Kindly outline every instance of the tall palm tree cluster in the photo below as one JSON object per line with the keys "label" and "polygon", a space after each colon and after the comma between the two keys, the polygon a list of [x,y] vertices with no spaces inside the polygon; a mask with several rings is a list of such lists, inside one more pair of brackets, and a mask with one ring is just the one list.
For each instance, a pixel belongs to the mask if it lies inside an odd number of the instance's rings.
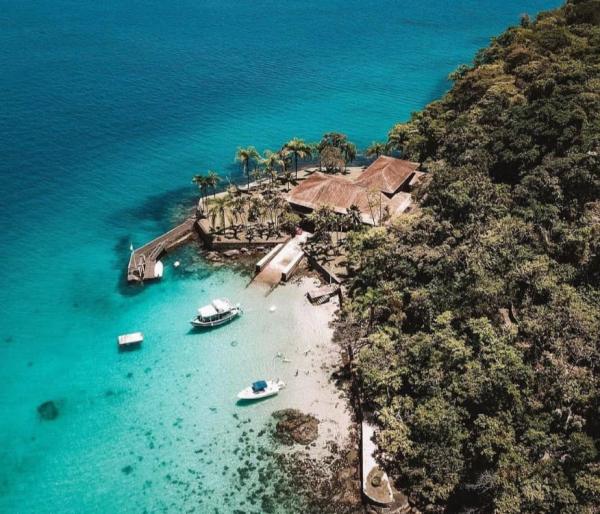
{"label": "tall palm tree cluster", "polygon": [[[277,184],[283,182],[288,190],[291,183],[298,180],[299,164],[318,157],[320,169],[323,165],[328,172],[343,171],[347,165],[357,158],[357,147],[342,133],[330,132],[323,135],[318,143],[308,143],[296,136],[284,144],[278,151],[264,150],[261,154],[254,146],[238,147],[234,160],[239,163],[247,182],[247,192],[250,193],[251,179],[256,183],[257,195],[243,196],[234,185],[227,194],[217,196],[216,192],[221,180],[218,174],[212,170],[204,174],[195,175],[192,180],[200,189],[199,212],[210,220],[213,230],[223,233],[230,230],[237,239],[239,231],[243,228],[249,240],[262,232],[278,233],[281,228],[292,230],[299,221],[290,211]],[[361,225],[360,210],[354,206],[350,208],[346,216],[338,216],[326,208],[317,210],[311,217],[318,233],[326,234],[332,231],[357,230]],[[365,155],[377,158],[390,149],[384,143],[374,142],[365,150]]]}
{"label": "tall palm tree cluster", "polygon": [[[245,233],[248,239],[251,239],[248,234],[253,233],[255,238],[257,234],[269,237],[280,234],[282,229],[291,230],[288,225],[283,226],[282,222],[289,216],[287,203],[281,195],[259,196],[252,196],[234,195],[229,191],[210,200],[207,206],[205,213],[211,224],[211,229],[214,233],[224,235],[231,234],[234,239],[238,239],[241,230]],[[295,222],[294,227],[299,221],[299,217]]]}
{"label": "tall palm tree cluster", "polygon": [[293,138],[282,146],[280,150],[274,151],[267,149],[261,155],[254,146],[249,146],[245,148],[239,147],[236,153],[235,160],[241,165],[244,175],[247,179],[247,185],[250,189],[250,180],[252,177],[255,182],[259,182],[265,177],[273,183],[280,177],[282,177],[287,186],[292,182],[292,177],[290,169],[291,162],[293,161],[296,181],[298,178],[298,167],[299,161],[308,160],[313,156],[313,147],[300,138]]}
{"label": "tall palm tree cluster", "polygon": [[193,176],[192,182],[198,186],[200,193],[199,210],[202,212],[206,212],[206,201],[210,190],[215,198],[216,194],[216,189],[221,180],[217,172],[209,170],[206,175],[198,174]]}

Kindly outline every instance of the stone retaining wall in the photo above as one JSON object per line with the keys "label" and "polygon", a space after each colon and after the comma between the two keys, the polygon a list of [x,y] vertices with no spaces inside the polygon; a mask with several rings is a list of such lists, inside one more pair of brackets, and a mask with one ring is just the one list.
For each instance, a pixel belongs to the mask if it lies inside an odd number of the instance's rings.
{"label": "stone retaining wall", "polygon": [[253,239],[252,241],[244,240],[218,239],[223,236],[212,234],[207,219],[201,219],[196,222],[196,229],[206,249],[217,251],[224,251],[245,248],[272,247],[286,242],[290,240],[291,236],[285,236],[268,240],[258,239]]}

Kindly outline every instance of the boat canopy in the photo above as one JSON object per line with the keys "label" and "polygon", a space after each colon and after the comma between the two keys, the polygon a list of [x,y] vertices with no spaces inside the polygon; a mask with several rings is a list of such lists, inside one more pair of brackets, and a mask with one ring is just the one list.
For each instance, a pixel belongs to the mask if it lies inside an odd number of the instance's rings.
{"label": "boat canopy", "polygon": [[266,381],[264,380],[260,380],[255,382],[252,384],[252,389],[254,392],[258,392],[266,389],[268,385]]}
{"label": "boat canopy", "polygon": [[212,306],[219,312],[225,312],[231,310],[231,306],[229,302],[227,300],[221,299],[216,299],[212,301]]}
{"label": "boat canopy", "polygon": [[198,311],[199,315],[203,318],[209,318],[214,316],[218,314],[218,312],[213,305],[208,305],[198,309]]}

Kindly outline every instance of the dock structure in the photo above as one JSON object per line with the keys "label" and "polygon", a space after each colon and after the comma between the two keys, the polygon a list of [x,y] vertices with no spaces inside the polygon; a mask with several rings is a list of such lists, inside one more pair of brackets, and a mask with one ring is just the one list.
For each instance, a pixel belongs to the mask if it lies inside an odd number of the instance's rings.
{"label": "dock structure", "polygon": [[278,250],[273,249],[273,255],[268,259],[261,259],[267,262],[260,262],[262,270],[256,275],[255,280],[268,284],[273,286],[282,282],[286,282],[290,278],[297,268],[304,255],[302,245],[311,234],[303,232],[290,240]]}
{"label": "dock structure", "polygon": [[339,294],[340,288],[337,284],[332,284],[327,286],[322,287],[312,290],[307,293],[307,296],[310,302],[315,305],[320,305],[327,302],[333,296]]}
{"label": "dock structure", "polygon": [[283,248],[285,244],[281,243],[274,247],[262,258],[258,261],[255,267],[255,273],[257,274],[261,272],[273,259]]}
{"label": "dock structure", "polygon": [[195,218],[189,218],[181,224],[139,248],[132,250],[128,265],[127,278],[129,283],[139,282],[156,279],[162,277],[162,265],[159,260],[165,253],[180,245],[192,237],[194,233]]}

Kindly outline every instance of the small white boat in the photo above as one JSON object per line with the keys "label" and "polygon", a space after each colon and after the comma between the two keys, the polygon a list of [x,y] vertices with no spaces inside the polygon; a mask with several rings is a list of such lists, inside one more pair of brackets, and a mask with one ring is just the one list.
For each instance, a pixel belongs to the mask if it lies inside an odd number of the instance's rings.
{"label": "small white boat", "polygon": [[154,276],[157,278],[162,278],[163,276],[164,271],[164,267],[163,263],[160,260],[155,263],[154,270]]}
{"label": "small white boat", "polygon": [[241,400],[256,400],[276,395],[285,387],[285,383],[278,379],[274,381],[270,380],[260,380],[255,382],[251,385],[238,393],[237,398]]}
{"label": "small white boat", "polygon": [[128,349],[132,348],[139,347],[143,341],[144,337],[142,332],[135,332],[131,333],[125,334],[118,336],[118,343],[119,349]]}
{"label": "small white boat", "polygon": [[242,313],[240,304],[232,305],[227,299],[215,299],[209,304],[198,309],[198,315],[189,322],[195,327],[202,328],[209,328],[219,326],[229,322]]}

